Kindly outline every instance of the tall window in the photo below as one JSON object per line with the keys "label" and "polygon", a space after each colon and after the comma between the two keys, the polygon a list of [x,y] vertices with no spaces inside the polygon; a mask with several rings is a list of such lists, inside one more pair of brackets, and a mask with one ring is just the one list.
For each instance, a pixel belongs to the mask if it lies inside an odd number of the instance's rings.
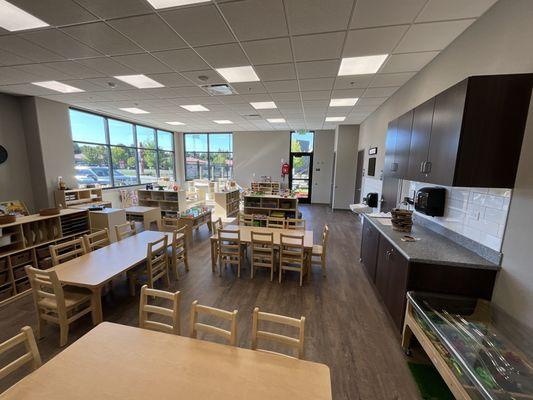
{"label": "tall window", "polygon": [[206,179],[229,178],[233,178],[233,158],[232,133],[184,133],[185,170],[186,180],[189,180],[202,178]]}
{"label": "tall window", "polygon": [[79,186],[83,187],[89,184],[99,184],[106,187],[119,187],[143,184],[154,182],[160,177],[168,177],[175,180],[174,146],[173,133],[102,116],[71,109],[69,112],[74,149],[76,177]]}

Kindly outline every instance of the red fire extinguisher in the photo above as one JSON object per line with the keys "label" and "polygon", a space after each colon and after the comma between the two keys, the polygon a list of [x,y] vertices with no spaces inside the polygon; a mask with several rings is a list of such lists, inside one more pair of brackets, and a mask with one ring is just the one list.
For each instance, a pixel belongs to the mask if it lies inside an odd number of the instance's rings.
{"label": "red fire extinguisher", "polygon": [[288,175],[289,173],[290,167],[288,163],[283,163],[281,169],[281,175],[284,179],[285,175]]}

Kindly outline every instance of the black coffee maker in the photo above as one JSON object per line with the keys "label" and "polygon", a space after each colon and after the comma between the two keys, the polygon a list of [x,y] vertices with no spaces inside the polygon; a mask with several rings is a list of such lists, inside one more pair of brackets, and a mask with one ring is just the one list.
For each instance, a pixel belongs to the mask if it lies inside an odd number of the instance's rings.
{"label": "black coffee maker", "polygon": [[365,195],[367,196],[363,198],[363,202],[368,206],[373,208],[377,208],[378,206],[378,193],[372,192]]}

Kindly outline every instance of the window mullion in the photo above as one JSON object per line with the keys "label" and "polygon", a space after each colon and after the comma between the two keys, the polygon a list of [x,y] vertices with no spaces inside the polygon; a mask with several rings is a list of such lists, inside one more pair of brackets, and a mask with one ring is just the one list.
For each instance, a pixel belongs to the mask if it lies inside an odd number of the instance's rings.
{"label": "window mullion", "polygon": [[113,162],[111,149],[110,142],[110,136],[109,131],[108,118],[104,118],[104,127],[106,139],[106,146],[108,154],[108,163],[109,177],[112,189],[113,188],[115,187]]}
{"label": "window mullion", "polygon": [[139,159],[139,152],[137,136],[137,126],[136,124],[132,124],[133,130],[134,141],[135,151],[134,149],[135,153],[136,166],[135,164],[137,178],[137,182],[140,186],[141,182],[140,178]]}

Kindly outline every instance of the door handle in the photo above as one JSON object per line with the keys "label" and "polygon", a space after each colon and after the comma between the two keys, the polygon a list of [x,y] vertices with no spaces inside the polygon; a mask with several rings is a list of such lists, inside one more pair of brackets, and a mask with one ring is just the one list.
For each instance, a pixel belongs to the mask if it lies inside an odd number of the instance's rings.
{"label": "door handle", "polygon": [[392,163],[391,166],[391,170],[392,172],[396,172],[398,169],[398,163]]}
{"label": "door handle", "polygon": [[419,171],[422,173],[424,173],[425,165],[425,161],[424,161],[420,163],[420,166]]}
{"label": "door handle", "polygon": [[426,168],[425,172],[428,173],[432,172],[431,171],[432,164],[429,160],[427,163],[426,161]]}

